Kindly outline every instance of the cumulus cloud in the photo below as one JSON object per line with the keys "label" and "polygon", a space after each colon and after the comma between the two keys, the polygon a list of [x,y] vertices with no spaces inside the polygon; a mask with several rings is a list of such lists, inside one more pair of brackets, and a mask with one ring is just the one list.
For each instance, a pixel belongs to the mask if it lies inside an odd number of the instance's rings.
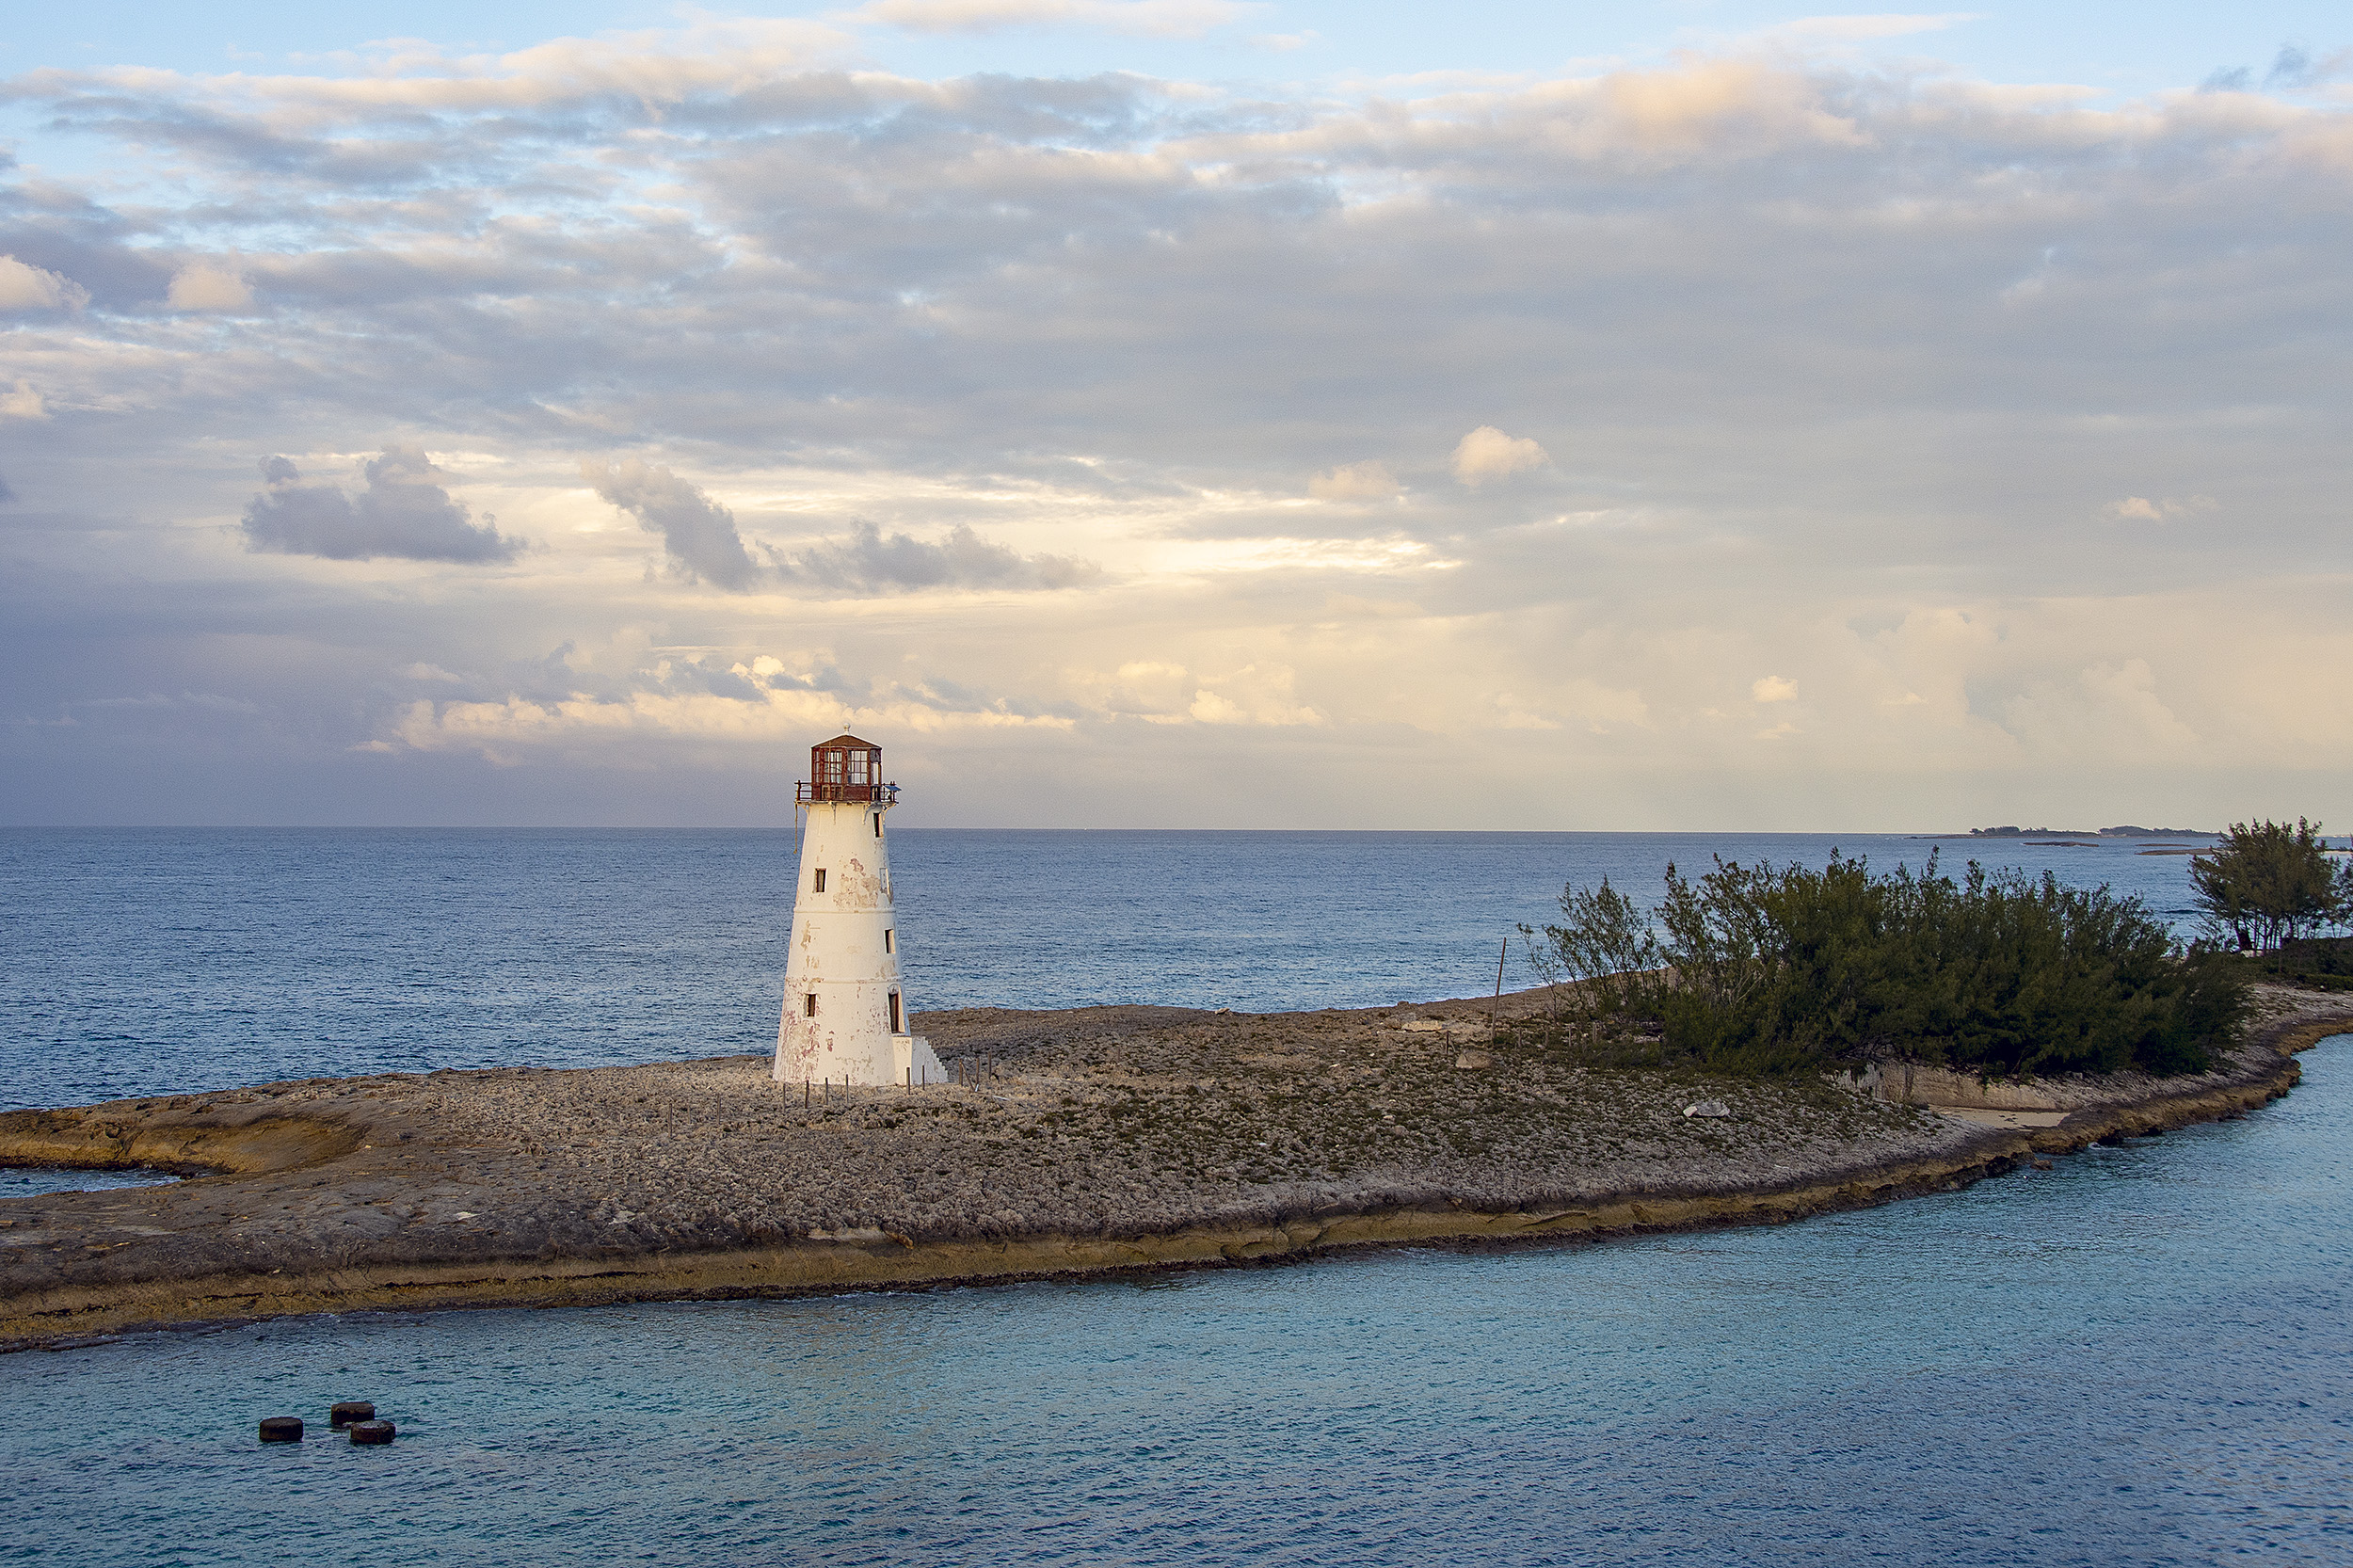
{"label": "cumulus cloud", "polygon": [[1510,437],[1493,425],[1483,425],[1464,436],[1452,454],[1451,466],[1456,479],[1475,488],[1483,483],[1550,463],[1550,458],[1542,446],[1532,439]]}
{"label": "cumulus cloud", "polygon": [[2199,746],[2200,737],[2163,698],[2156,676],[2147,659],[2134,658],[2113,663],[2103,662],[2075,672],[2073,679],[2036,679],[2003,706],[2006,725],[2039,754],[2053,760],[2126,756],[2177,760]]}
{"label": "cumulus cloud", "polygon": [[241,275],[231,268],[194,262],[177,271],[168,285],[167,302],[172,309],[192,312],[234,312],[248,309],[253,303],[252,292]]}
{"label": "cumulus cloud", "polygon": [[1203,725],[1288,728],[1326,726],[1328,719],[1313,706],[1297,700],[1297,672],[1288,666],[1250,664],[1198,688],[1185,710],[1186,716]]}
{"label": "cumulus cloud", "polygon": [[1769,704],[1795,701],[1799,694],[1796,682],[1779,676],[1766,676],[1755,680],[1752,687],[1752,699],[1760,704]]}
{"label": "cumulus cloud", "polygon": [[740,592],[759,586],[763,575],[749,556],[731,511],[665,467],[632,458],[616,464],[584,458],[579,471],[603,500],[633,515],[644,528],[661,535],[669,559],[685,571],[722,589]]}
{"label": "cumulus cloud", "polygon": [[[1068,820],[1420,824],[1448,768],[1503,781],[1476,806],[1493,825],[1853,825],[1956,820],[2009,788],[2103,776],[2170,793],[2105,820],[2206,820],[2353,773],[2353,718],[2319,681],[2353,657],[2341,602],[2348,546],[2328,435],[2353,398],[2353,363],[2310,324],[2353,312],[2353,150],[2341,111],[2279,86],[2280,99],[2104,99],[1860,65],[1846,41],[1413,88],[1231,94],[1124,74],[940,79],[828,69],[803,35],[685,30],[301,77],[45,72],[11,80],[28,136],[103,144],[110,175],[0,176],[0,249],[57,269],[10,327],[0,410],[51,418],[7,465],[19,488],[73,512],[12,510],[0,603],[0,715],[78,714],[88,744],[40,753],[0,723],[0,801],[108,777],[101,699],[147,689],[134,648],[213,666],[195,680],[280,715],[280,734],[333,736],[332,765],[439,765],[398,737],[410,701],[432,699],[421,738],[472,732],[596,820],[633,820],[646,768],[687,779],[743,734],[750,777],[853,710],[923,735],[961,821],[1032,820],[1036,782],[987,771],[1004,723],[1056,741]],[[253,487],[216,469],[220,442],[328,452],[393,428],[469,458],[467,496],[542,544],[498,575],[302,574],[299,582],[155,520],[238,513]],[[270,536],[351,548],[366,521],[360,484],[319,485],[289,468],[254,504]],[[232,342],[156,310],[178,262],[268,253]],[[664,470],[591,465],[632,522],[581,529],[580,454],[668,450],[727,475],[721,502]],[[2069,747],[2081,709],[2135,712],[2134,658],[2202,748],[2169,750],[2163,725],[2119,724],[2110,751]],[[1448,455],[1433,408],[1519,421],[1576,448],[1572,474],[1492,425]],[[706,583],[796,595],[788,607],[640,581],[656,550]],[[300,651],[268,670],[210,653],[260,627]],[[71,646],[21,605],[88,583]],[[1801,669],[1778,704],[1727,671]],[[2195,525],[2195,491],[2230,496],[2233,528]],[[488,798],[447,771],[453,819]],[[481,809],[548,819],[525,794]],[[496,614],[438,608],[494,589]]]}
{"label": "cumulus cloud", "polygon": [[1366,460],[1337,467],[1312,476],[1309,483],[1309,494],[1316,499],[1344,501],[1384,500],[1399,495],[1401,487],[1386,466],[1377,460]]}
{"label": "cumulus cloud", "polygon": [[590,459],[580,468],[600,497],[636,517],[644,527],[662,534],[671,560],[694,575],[723,588],[742,592],[762,586],[802,587],[856,597],[950,588],[1051,589],[1082,585],[1102,575],[1096,563],[1048,554],[1023,555],[959,523],[935,542],[861,521],[843,538],[821,539],[795,549],[759,546],[773,565],[765,568],[754,562],[730,510],[667,468],[632,459],[615,464]]}
{"label": "cumulus cloud", "polygon": [[281,456],[264,459],[260,467],[267,485],[247,505],[242,523],[249,550],[342,560],[390,558],[465,564],[505,562],[518,556],[520,541],[500,535],[489,516],[474,524],[466,506],[450,496],[440,481],[448,477],[418,446],[392,444],[360,466],[364,487],[355,502],[338,484],[304,482],[296,464]]}
{"label": "cumulus cloud", "polygon": [[515,766],[550,748],[652,747],[654,754],[683,742],[709,747],[780,752],[788,761],[812,736],[849,727],[878,734],[926,735],[935,745],[961,734],[1068,730],[1074,722],[1066,715],[1012,711],[1007,705],[974,701],[943,680],[847,686],[822,656],[786,660],[765,652],[743,659],[673,656],[624,640],[604,653],[629,653],[604,677],[568,667],[551,689],[498,696],[411,699],[391,713],[382,745],[391,750],[473,752],[501,766]]}
{"label": "cumulus cloud", "polygon": [[80,310],[88,302],[88,291],[69,278],[20,261],[13,254],[0,254],[0,310]]}
{"label": "cumulus cloud", "polygon": [[1094,563],[1047,554],[1025,555],[982,537],[968,525],[956,526],[936,544],[899,532],[886,536],[872,523],[859,523],[846,539],[824,541],[790,555],[795,575],[824,587],[860,595],[936,588],[1061,588],[1083,585],[1100,576],[1100,568]]}

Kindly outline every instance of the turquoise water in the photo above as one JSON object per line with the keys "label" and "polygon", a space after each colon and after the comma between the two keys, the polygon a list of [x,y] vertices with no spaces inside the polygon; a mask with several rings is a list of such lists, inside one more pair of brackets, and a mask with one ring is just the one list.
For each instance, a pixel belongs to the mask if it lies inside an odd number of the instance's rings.
{"label": "turquoise water", "polygon": [[[2248,1119],[2096,1150],[1958,1192],[1788,1226],[1502,1253],[1405,1252],[1115,1284],[1040,1285],[802,1301],[297,1320],[9,1358],[0,1366],[0,1440],[12,1492],[0,1561],[124,1565],[284,1561],[1008,1564],[1847,1563],[1945,1564],[2341,1563],[2353,1560],[2352,1036],[2310,1053],[2306,1086]],[[392,1448],[357,1449],[318,1431],[330,1400],[368,1397],[401,1429]],[[315,1431],[298,1448],[258,1446],[256,1421],[300,1413]]]}
{"label": "turquoise water", "polygon": [[[805,1301],[291,1320],[0,1358],[0,1563],[152,1565],[327,1560],[449,1563],[2164,1563],[2353,1561],[2352,1037],[2308,1054],[2306,1086],[2244,1120],[2086,1153],[1955,1193],[1777,1228],[1511,1252],[1397,1251],[1292,1267]],[[42,1104],[290,1077],[507,1062],[568,1064],[763,1048],[773,1034],[791,841],[776,834],[0,833],[0,1104]],[[1542,916],[1564,877],[1610,874],[1646,889],[1668,855],[1820,857],[1831,840],[1573,835],[926,834],[902,830],[893,850],[920,1003],[1171,1000],[1270,1008],[1482,992],[1502,928]],[[2021,846],[1970,846],[2122,887],[2179,914],[2184,859]],[[402,1429],[391,1449],[355,1449],[323,1431],[329,1401],[368,1397]],[[302,1446],[262,1448],[254,1424],[281,1412],[313,1422]],[[1844,839],[1883,864],[1922,842]]]}

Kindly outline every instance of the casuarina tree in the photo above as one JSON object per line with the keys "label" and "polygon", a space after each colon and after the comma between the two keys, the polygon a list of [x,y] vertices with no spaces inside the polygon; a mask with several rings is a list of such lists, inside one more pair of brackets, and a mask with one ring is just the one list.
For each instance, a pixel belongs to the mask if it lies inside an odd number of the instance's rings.
{"label": "casuarina tree", "polygon": [[1525,934],[1549,951],[1539,968],[1583,979],[1579,999],[1590,1012],[1619,1016],[1621,1038],[1657,1039],[1661,1058],[1694,1060],[1720,1070],[1804,1074],[1868,1061],[1913,1062],[2004,1076],[2135,1068],[2163,1074],[2204,1069],[2244,1010],[2243,981],[2233,965],[2205,950],[2185,952],[2139,900],[1971,865],[1961,879],[1944,874],[1933,855],[1923,869],[1873,876],[1864,860],[1833,854],[1822,869],[1721,861],[1696,880],[1668,866],[1664,897],[1649,911],[1609,886],[1563,888],[1561,923]]}
{"label": "casuarina tree", "polygon": [[2300,818],[2294,824],[2269,822],[2233,824],[2217,848],[2191,860],[2192,893],[2210,935],[2223,945],[2276,952],[2282,942],[2312,934],[2344,918],[2353,885],[2327,856],[2320,824]]}

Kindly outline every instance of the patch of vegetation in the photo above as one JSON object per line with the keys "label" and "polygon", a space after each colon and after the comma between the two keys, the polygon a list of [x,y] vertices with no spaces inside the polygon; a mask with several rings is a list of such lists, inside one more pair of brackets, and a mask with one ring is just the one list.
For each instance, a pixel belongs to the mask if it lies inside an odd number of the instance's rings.
{"label": "patch of vegetation", "polygon": [[2313,937],[2323,929],[2353,920],[2353,860],[2333,862],[2327,855],[2320,824],[2300,818],[2293,824],[2270,822],[2233,824],[2215,849],[2190,861],[2192,891],[2209,935],[2219,945],[2280,957],[2284,947]]}
{"label": "patch of vegetation", "polygon": [[1547,1044],[1615,1066],[1705,1065],[1709,1071],[1779,1075],[1812,1073],[1867,1060],[1904,1061],[2002,1076],[2136,1068],[2162,1075],[2203,1069],[2245,1012],[2245,989],[2238,968],[2204,948],[2185,951],[2137,899],[1971,866],[1960,880],[1941,872],[1933,855],[1923,872],[1873,876],[1865,858],[1833,856],[1824,870],[1722,861],[1696,881],[1669,865],[1666,898],[1647,912],[1611,886],[1563,888],[1561,924],[1521,929],[1536,968],[1568,1004],[1539,1028]]}

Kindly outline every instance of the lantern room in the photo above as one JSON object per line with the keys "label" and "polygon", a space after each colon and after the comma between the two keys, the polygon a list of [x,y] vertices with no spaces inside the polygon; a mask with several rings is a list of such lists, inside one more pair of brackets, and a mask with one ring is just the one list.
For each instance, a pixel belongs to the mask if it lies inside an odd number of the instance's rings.
{"label": "lantern room", "polygon": [[846,732],[811,747],[810,778],[798,786],[797,798],[800,802],[845,803],[872,802],[889,804],[894,800],[897,787],[882,782],[880,747]]}

